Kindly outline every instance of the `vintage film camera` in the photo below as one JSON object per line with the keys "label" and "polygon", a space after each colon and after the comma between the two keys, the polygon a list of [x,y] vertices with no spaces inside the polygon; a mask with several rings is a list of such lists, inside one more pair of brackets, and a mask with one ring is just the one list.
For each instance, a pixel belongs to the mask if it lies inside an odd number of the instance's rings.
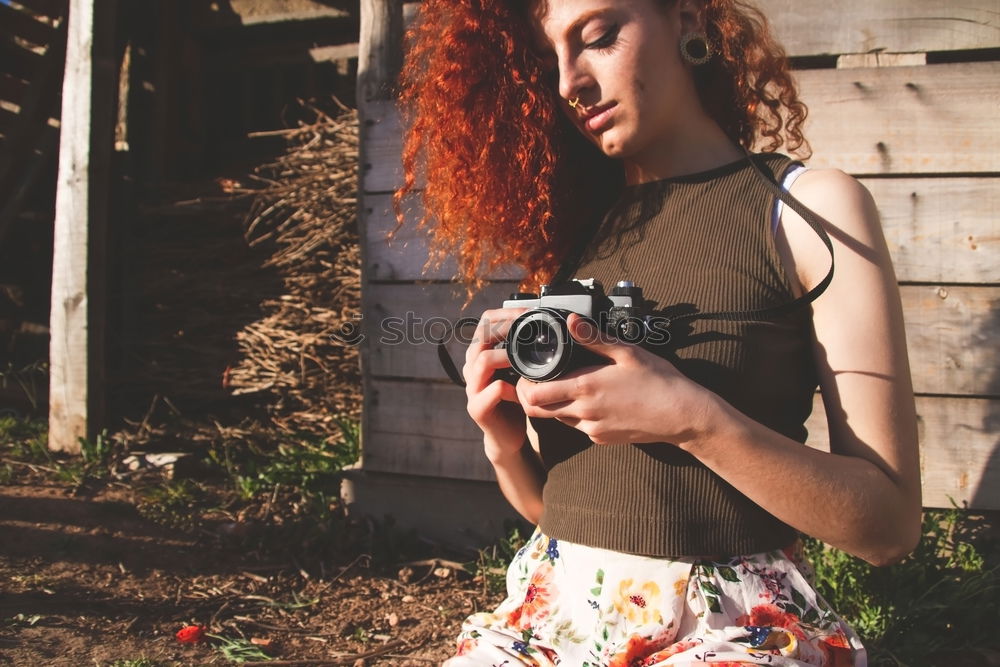
{"label": "vintage film camera", "polygon": [[496,348],[505,348],[512,368],[498,370],[493,377],[515,384],[519,375],[537,382],[555,379],[577,368],[608,363],[606,358],[592,352],[575,341],[568,329],[568,314],[576,313],[595,322],[603,337],[611,336],[627,343],[664,343],[670,340],[666,329],[667,319],[649,316],[640,288],[630,281],[619,281],[608,296],[595,278],[542,286],[540,295],[529,293],[516,293],[502,303],[504,308],[530,308],[512,323],[505,340],[497,344]]}

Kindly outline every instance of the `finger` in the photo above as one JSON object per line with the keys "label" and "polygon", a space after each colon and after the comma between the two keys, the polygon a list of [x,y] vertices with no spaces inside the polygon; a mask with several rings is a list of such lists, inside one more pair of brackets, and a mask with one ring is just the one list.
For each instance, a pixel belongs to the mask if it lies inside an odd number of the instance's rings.
{"label": "finger", "polygon": [[512,385],[497,379],[488,385],[480,392],[472,396],[467,403],[467,410],[470,416],[478,423],[487,421],[500,402],[504,401],[518,403],[517,397]]}
{"label": "finger", "polygon": [[621,353],[626,345],[612,336],[603,331],[591,320],[576,313],[571,313],[567,321],[569,330],[575,342],[596,353],[615,360]]}
{"label": "finger", "polygon": [[518,384],[522,403],[535,406],[548,406],[574,400],[593,393],[599,385],[599,381],[595,375],[607,366],[588,366],[570,372],[556,379],[539,383],[527,381]]}
{"label": "finger", "polygon": [[484,312],[478,323],[471,342],[466,351],[466,362],[470,361],[482,350],[494,347],[498,343],[505,338],[512,322],[527,308],[508,308],[506,309],[492,309]]}
{"label": "finger", "polygon": [[480,392],[490,383],[489,379],[497,369],[511,367],[505,349],[484,349],[471,362],[467,363],[463,369],[463,376],[466,382],[467,392]]}
{"label": "finger", "polygon": [[565,401],[544,405],[535,405],[527,404],[522,401],[522,406],[525,412],[528,416],[541,418],[570,419],[579,419],[576,415],[571,412],[573,405],[573,401]]}

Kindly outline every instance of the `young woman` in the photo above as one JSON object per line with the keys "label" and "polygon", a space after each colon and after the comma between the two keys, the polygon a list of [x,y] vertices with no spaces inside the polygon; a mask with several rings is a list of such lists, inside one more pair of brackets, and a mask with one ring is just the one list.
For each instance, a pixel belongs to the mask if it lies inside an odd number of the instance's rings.
{"label": "young woman", "polygon": [[[484,313],[464,365],[469,414],[483,431],[485,452],[510,503],[538,528],[507,570],[508,597],[495,611],[468,617],[449,667],[503,665],[861,665],[866,661],[858,639],[813,590],[796,550],[798,532],[811,535],[880,566],[909,553],[919,537],[920,493],[915,417],[899,297],[874,203],[859,182],[837,170],[806,170],[776,149],[801,149],[805,111],[762,15],[740,0],[424,0],[402,79],[402,105],[410,114],[400,204],[423,174],[423,204],[433,227],[438,258],[453,253],[471,292],[498,264],[521,264],[527,289],[569,277],[598,279],[606,288],[627,279],[641,286],[652,312],[670,320],[667,345],[628,344],[596,335],[594,324],[574,314],[567,324],[577,342],[605,359],[551,381],[507,383],[493,375],[509,365],[505,351],[494,348],[522,309],[494,309]],[[818,385],[826,408],[831,452],[805,447],[805,423]]]}

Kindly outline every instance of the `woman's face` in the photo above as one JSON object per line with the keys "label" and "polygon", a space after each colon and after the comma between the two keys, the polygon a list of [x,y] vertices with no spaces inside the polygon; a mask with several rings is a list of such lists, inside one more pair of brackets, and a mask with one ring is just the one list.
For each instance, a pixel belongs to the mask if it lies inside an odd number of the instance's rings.
{"label": "woman's face", "polygon": [[[557,85],[558,93],[570,118],[583,134],[611,157],[641,160],[643,153],[681,130],[685,114],[699,110],[692,78],[679,53],[679,42],[684,33],[694,28],[693,0],[680,0],[664,3],[653,0],[539,0],[535,12],[535,26],[538,48]],[[566,102],[579,97],[579,104],[574,109]]]}

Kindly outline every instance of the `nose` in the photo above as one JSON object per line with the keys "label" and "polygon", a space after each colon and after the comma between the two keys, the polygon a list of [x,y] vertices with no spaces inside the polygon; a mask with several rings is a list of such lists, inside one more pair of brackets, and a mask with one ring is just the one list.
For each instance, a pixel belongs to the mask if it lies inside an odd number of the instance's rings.
{"label": "nose", "polygon": [[561,97],[567,100],[584,96],[584,92],[594,84],[592,75],[584,59],[577,57],[570,58],[560,58],[558,67],[559,81],[558,91]]}

